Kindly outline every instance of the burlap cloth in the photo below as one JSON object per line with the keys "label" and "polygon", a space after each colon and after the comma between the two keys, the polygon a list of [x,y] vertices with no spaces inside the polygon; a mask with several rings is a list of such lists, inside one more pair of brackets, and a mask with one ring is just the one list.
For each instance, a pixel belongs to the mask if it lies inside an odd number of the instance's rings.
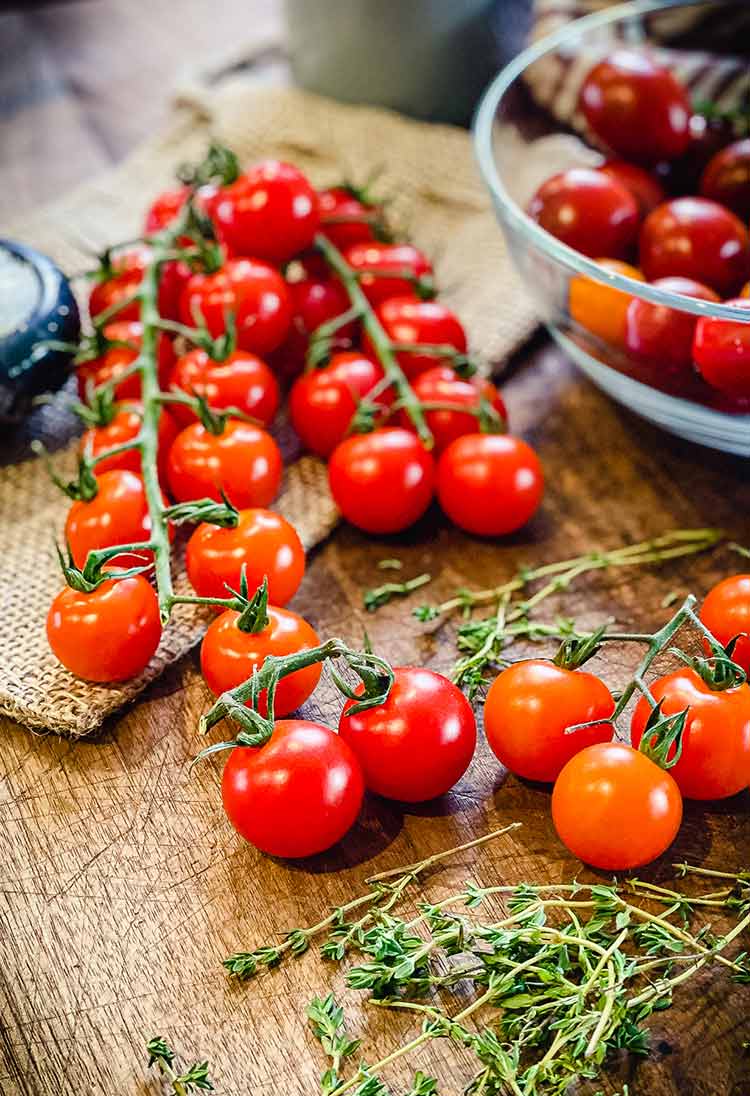
{"label": "burlap cloth", "polygon": [[[139,233],[144,207],[159,188],[170,183],[177,163],[200,158],[211,135],[234,147],[244,163],[262,156],[276,156],[297,163],[317,185],[331,184],[345,175],[358,182],[380,167],[380,190],[391,198],[394,217],[433,258],[444,300],[459,313],[469,332],[472,349],[485,363],[501,361],[528,336],[535,324],[532,307],[515,274],[474,162],[469,135],[460,129],[417,123],[381,110],[345,106],[292,89],[259,87],[236,77],[209,94],[199,90],[183,95],[164,131],[137,150],[120,166],[22,221],[3,227],[3,235],[24,241],[52,256],[67,271],[82,271],[92,264],[86,248],[98,248]],[[171,662],[184,654],[200,639],[206,623],[206,614],[179,606],[150,665],[140,677],[123,685],[102,687],[79,681],[58,664],[47,647],[44,625],[47,608],[62,583],[52,549],[53,536],[60,536],[69,502],[50,483],[41,462],[22,457],[0,471],[0,553],[2,580],[3,629],[0,635],[0,711],[31,727],[71,736],[89,735],[112,712],[132,699]],[[328,535],[338,521],[322,463],[308,456],[290,463],[278,509],[296,525],[308,549]],[[74,471],[70,418],[59,404],[36,416],[25,434],[36,433],[54,450],[62,473]],[[185,585],[176,551],[177,589]]]}

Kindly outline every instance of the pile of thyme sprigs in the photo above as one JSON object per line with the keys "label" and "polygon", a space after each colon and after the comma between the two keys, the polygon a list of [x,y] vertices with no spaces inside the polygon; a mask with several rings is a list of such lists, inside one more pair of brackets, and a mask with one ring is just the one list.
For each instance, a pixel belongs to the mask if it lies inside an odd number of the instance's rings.
{"label": "pile of thyme sprigs", "polygon": [[[720,964],[735,982],[750,983],[750,956],[731,947],[750,924],[750,872],[730,873],[678,864],[676,872],[704,885],[701,893],[689,893],[636,879],[608,884],[479,885],[472,881],[439,902],[419,901],[407,916],[397,912],[409,887],[445,858],[514,830],[517,823],[419,863],[370,878],[367,891],[307,929],[295,929],[279,944],[229,956],[224,965],[232,976],[243,981],[291,956],[302,956],[315,938],[322,937],[321,955],[328,960],[347,964],[345,986],[367,993],[367,1006],[411,1013],[418,1024],[410,1039],[376,1062],[363,1058],[361,1040],[348,1032],[343,1010],[332,994],[314,998],[308,1009],[309,1022],[329,1061],[320,1079],[320,1096],[396,1096],[381,1074],[393,1063],[437,1038],[474,1052],[474,1073],[463,1090],[470,1096],[561,1096],[575,1080],[596,1078],[610,1055],[623,1049],[640,1056],[649,1052],[648,1016],[671,1005],[673,991],[710,963]],[[405,1096],[439,1096],[438,1080],[417,1071]]]}

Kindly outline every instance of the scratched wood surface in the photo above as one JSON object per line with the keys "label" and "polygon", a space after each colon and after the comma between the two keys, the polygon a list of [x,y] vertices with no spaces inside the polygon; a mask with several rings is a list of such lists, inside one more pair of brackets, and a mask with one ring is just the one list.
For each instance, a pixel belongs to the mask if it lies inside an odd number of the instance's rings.
{"label": "scratched wood surface", "polygon": [[[442,801],[412,810],[371,798],[360,823],[336,851],[294,866],[262,857],[236,837],[223,817],[219,800],[220,761],[186,771],[196,748],[196,723],[210,699],[191,658],[177,666],[96,740],[75,745],[4,722],[0,739],[0,942],[2,973],[0,1092],[5,1096],[94,1096],[157,1093],[159,1084],[146,1076],[144,1042],[164,1033],[180,1052],[210,1059],[217,1091],[228,1096],[300,1096],[314,1092],[323,1062],[302,1018],[310,996],[341,980],[312,954],[244,988],[227,983],[219,963],[228,952],[260,945],[355,895],[366,875],[414,860],[516,819],[524,827],[436,876],[427,891],[437,897],[470,875],[487,883],[568,879],[581,870],[554,837],[547,790],[508,778],[484,748],[454,792]],[[600,396],[542,339],[515,361],[505,389],[514,426],[537,446],[549,476],[545,505],[526,531],[501,545],[475,542],[450,529],[435,512],[406,536],[378,543],[344,527],[313,557],[295,606],[320,632],[358,641],[366,627],[374,645],[398,663],[419,661],[446,670],[452,659],[452,625],[418,625],[402,602],[365,616],[361,591],[383,579],[376,561],[398,554],[406,575],[431,572],[430,601],[449,595],[456,587],[496,585],[523,562],[544,562],[685,526],[723,525],[739,540],[750,538],[748,466],[664,436]],[[0,215],[45,199],[122,154],[164,115],[167,89],[192,49],[213,48],[276,24],[276,3],[234,0],[210,7],[195,0],[178,6],[163,0],[101,0],[0,17],[4,63],[0,71]],[[598,1086],[609,1095],[629,1082],[631,1096],[743,1096],[750,1091],[750,1064],[741,1047],[750,1037],[746,992],[711,970],[654,1021],[653,1055],[640,1063],[624,1060]],[[611,615],[631,631],[654,627],[664,616],[659,601],[671,591],[700,593],[737,563],[722,551],[678,566],[582,579],[565,599],[565,610],[593,623]],[[747,793],[720,805],[690,805],[674,852],[650,871],[667,878],[673,857],[724,866],[750,864]],[[466,1060],[442,1042],[430,1045],[410,1064],[440,1076],[442,1096],[457,1096],[468,1077]],[[414,1028],[408,1019],[365,1015],[354,1009],[352,1027],[365,1037],[368,1058],[375,1060]],[[339,704],[325,685],[305,710],[311,718],[336,720]],[[599,664],[613,687],[627,678],[627,651],[615,649]]]}

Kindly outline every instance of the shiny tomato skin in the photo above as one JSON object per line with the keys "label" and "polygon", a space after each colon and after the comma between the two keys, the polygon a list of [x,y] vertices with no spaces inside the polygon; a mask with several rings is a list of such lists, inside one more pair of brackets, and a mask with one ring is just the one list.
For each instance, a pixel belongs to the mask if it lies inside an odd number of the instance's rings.
{"label": "shiny tomato skin", "polygon": [[[78,392],[81,402],[86,402],[89,384],[96,387],[118,377],[130,367],[137,358],[142,336],[142,325],[137,321],[118,321],[106,324],[104,335],[113,342],[127,343],[127,346],[111,346],[99,357],[81,363],[76,369]],[[157,343],[157,367],[160,386],[165,387],[175,363],[174,349],[171,340],[162,332]],[[136,374],[115,385],[114,392],[116,400],[139,400],[141,393],[141,378]]]}
{"label": "shiny tomato skin", "polygon": [[[739,637],[733,649],[732,658],[746,673],[750,674],[750,574],[737,574],[724,579],[711,589],[704,600],[700,612],[700,619],[718,641],[725,647],[733,638]],[[712,653],[704,641],[704,649],[707,655]]]}
{"label": "shiny tomato skin", "polygon": [[[377,305],[389,297],[414,296],[414,285],[412,279],[430,278],[433,272],[431,264],[424,253],[412,245],[404,243],[392,244],[371,242],[352,245],[345,251],[345,258],[359,275],[360,286],[372,305]],[[403,272],[408,273],[410,277],[398,276]]]}
{"label": "shiny tomato skin", "polygon": [[[92,456],[136,438],[140,432],[142,419],[142,405],[136,402],[120,405],[110,423],[100,426],[92,427],[85,431],[80,440],[80,453]],[[166,463],[168,452],[178,432],[178,428],[170,412],[163,408],[159,417],[157,438],[159,474],[162,478],[166,471]],[[141,469],[141,459],[140,452],[134,449],[125,451],[97,462],[96,467],[96,475],[115,469],[126,469],[140,474]]]}
{"label": "shiny tomato skin", "polygon": [[173,188],[167,189],[159,193],[148,208],[144,222],[144,229],[146,236],[158,232],[170,225],[182,210],[190,194],[190,188],[186,185],[180,185]]}
{"label": "shiny tomato skin", "polygon": [[170,492],[177,501],[184,502],[207,497],[221,502],[221,490],[238,509],[268,506],[278,493],[283,467],[280,451],[272,437],[264,430],[244,421],[229,418],[221,435],[214,435],[198,422],[183,429],[172,444],[168,458],[167,469]]}
{"label": "shiny tomato skin", "polygon": [[569,850],[584,863],[606,871],[628,870],[650,863],[666,851],[676,836],[682,819],[682,797],[673,777],[643,754],[620,742],[614,741],[592,745],[575,754],[565,765],[557,779],[552,793],[552,818],[559,837]]}
{"label": "shiny tomato skin", "polygon": [[667,193],[657,177],[642,167],[625,160],[610,159],[600,166],[599,170],[613,178],[626,187],[636,200],[642,218],[646,216],[658,205],[667,200]]}
{"label": "shiny tomato skin", "polygon": [[476,744],[476,722],[470,705],[461,691],[445,677],[428,669],[413,667],[394,668],[395,680],[385,703],[357,714],[349,714],[354,702],[349,700],[343,710],[339,725],[339,735],[351,748],[362,768],[365,784],[368,789],[387,798],[405,802],[425,802],[447,793],[463,775],[472,760]]}
{"label": "shiny tomato skin", "polygon": [[[273,355],[273,364],[282,377],[292,380],[304,370],[311,334],[321,325],[345,312],[350,306],[348,295],[341,283],[328,277],[307,277],[288,284],[292,313],[291,327],[284,342]],[[341,326],[335,337],[335,347],[349,347],[356,339],[358,323],[352,322]]]}
{"label": "shiny tomato skin", "polygon": [[[654,700],[663,702],[661,710],[664,716],[677,714],[687,708],[688,713],[682,738],[682,755],[669,771],[685,798],[704,800],[720,799],[737,794],[750,784],[750,687],[746,684],[714,692],[692,668],[684,667],[649,684]],[[648,700],[643,696],[635,708],[631,721],[631,741],[636,750],[640,745],[651,710]]]}
{"label": "shiny tomato skin", "polygon": [[[326,366],[309,370],[295,381],[290,393],[289,410],[292,424],[304,446],[316,455],[327,458],[346,435],[357,408],[358,401],[374,388],[384,377],[382,367],[366,354],[356,351],[343,351],[333,355]],[[377,399],[380,404],[387,402],[387,396],[382,395]]]}
{"label": "shiny tomato skin", "polygon": [[[693,344],[693,359],[704,379],[713,387],[731,397],[742,399],[750,398],[750,323],[711,317],[700,317],[696,325]],[[744,297],[724,303],[749,310],[748,320],[750,321],[750,299]]]}
{"label": "shiny tomato skin", "polygon": [[529,215],[549,233],[575,250],[589,257],[604,256],[608,258],[627,259],[635,243],[640,217],[637,203],[631,192],[615,178],[595,168],[571,168],[552,176],[539,187],[529,205]]}
{"label": "shiny tomato skin", "polygon": [[257,508],[241,511],[236,528],[223,528],[205,523],[198,526],[191,535],[186,548],[186,568],[189,580],[198,596],[226,598],[228,587],[239,591],[243,564],[249,589],[254,590],[267,576],[269,601],[276,606],[284,606],[296,593],[305,571],[305,551],[295,528],[281,516],[269,510]]}
{"label": "shiny tomato skin", "polygon": [[[652,361],[665,370],[691,371],[693,339],[698,319],[695,315],[638,298],[633,298],[628,307],[625,320],[625,342],[629,352],[642,360]],[[714,302],[720,301],[718,295],[707,286],[688,278],[678,277],[668,277],[655,280],[653,286],[684,296]]]}
{"label": "shiny tomato skin", "polygon": [[291,320],[291,307],[287,285],[279,272],[265,262],[249,258],[227,259],[219,270],[212,273],[199,272],[192,275],[183,289],[180,301],[180,318],[184,324],[195,326],[196,317],[202,317],[212,336],[215,337],[225,332],[225,312],[232,311],[235,317],[238,348],[263,356],[279,347],[287,336]]}
{"label": "shiny tomato skin", "polygon": [[717,153],[706,166],[700,181],[700,193],[705,197],[713,200],[728,208],[746,223],[750,218],[750,138],[745,138],[730,144]]}
{"label": "shiny tomato skin", "polygon": [[[553,782],[571,757],[585,747],[613,739],[613,725],[605,720],[613,713],[615,705],[609,689],[598,677],[583,670],[568,670],[542,658],[516,662],[500,673],[488,691],[484,709],[484,726],[488,744],[499,761],[514,774],[529,780]],[[566,734],[567,727],[602,719],[594,725]]]}
{"label": "shiny tomato skin", "polygon": [[[571,319],[587,331],[614,347],[623,347],[625,340],[627,311],[634,297],[630,294],[610,285],[582,275],[576,275],[571,279],[569,287],[569,308]],[[645,280],[640,270],[632,265],[616,259],[599,258],[596,263],[606,270],[641,282]]]}
{"label": "shiny tomato skin", "polygon": [[[129,470],[114,469],[96,476],[98,492],[90,501],[73,501],[67,516],[65,526],[65,538],[77,567],[83,568],[90,550],[143,541],[150,539],[151,523],[143,482],[140,476]],[[150,552],[137,553],[124,553],[110,561],[116,568],[140,565],[151,556]]]}
{"label": "shiny tomato skin", "polygon": [[[507,423],[507,409],[500,393],[492,382],[478,377],[463,380],[449,366],[439,365],[420,374],[413,383],[413,392],[422,403],[452,405],[438,410],[424,410],[425,420],[434,440],[434,451],[437,456],[453,441],[460,436],[476,432],[479,420],[468,408],[478,409],[482,399],[489,404],[503,422]],[[412,423],[404,411],[399,414],[399,424],[408,429],[413,429]]]}
{"label": "shiny tomato skin", "polygon": [[372,225],[368,219],[378,212],[376,207],[365,204],[343,188],[330,188],[318,192],[319,207],[321,219],[320,230],[332,243],[342,251],[354,244],[373,241],[375,237]]}
{"label": "shiny tomato skin", "polygon": [[646,53],[618,48],[592,68],[583,81],[579,97],[579,105],[590,127],[597,136],[620,156],[630,161],[648,163],[674,159],[686,150],[690,142],[689,124],[692,111],[685,89],[669,70],[659,65]]}
{"label": "shiny tomato skin", "polygon": [[510,435],[474,433],[462,436],[452,442],[439,458],[437,473],[437,498],[444,512],[459,528],[479,536],[498,536],[513,532],[525,524],[537,510],[542,498],[544,481],[541,465],[535,451],[523,441]]}
{"label": "shiny tomato skin", "polygon": [[364,788],[360,767],[347,744],[329,728],[309,721],[294,719],[277,721],[270,741],[260,748],[237,747],[230,753],[222,778],[222,798],[229,821],[242,837],[264,853],[285,858],[307,857],[326,850],[339,841],[353,825],[361,808]]}
{"label": "shiny tomato skin", "polygon": [[252,166],[233,183],[223,188],[212,209],[219,237],[233,255],[248,256],[276,263],[286,262],[311,245],[320,220],[318,197],[306,177],[292,164],[270,159]]}
{"label": "shiny tomato skin", "polygon": [[[244,413],[266,426],[273,421],[280,403],[279,385],[270,369],[262,359],[247,351],[235,350],[223,361],[213,360],[203,349],[195,348],[178,358],[170,378],[170,387],[192,395],[204,397],[212,409],[223,410],[232,407]],[[189,407],[174,403],[171,407],[174,417],[182,427],[197,421],[197,416]]]}
{"label": "shiny tomato skin", "polygon": [[[387,335],[394,342],[451,346],[461,353],[465,353],[467,346],[466,332],[454,313],[438,301],[421,301],[412,295],[402,297],[392,297],[382,302],[376,309],[378,318]],[[425,371],[446,363],[445,356],[419,352],[399,351],[396,355],[398,363],[409,380],[414,380]],[[376,352],[368,336],[363,339],[363,347],[373,356]]]}
{"label": "shiny tomato skin", "polygon": [[89,594],[67,587],[55,598],[48,613],[46,627],[48,640],[53,653],[68,670],[84,680],[103,683],[126,681],[136,676],[146,667],[158,646],[162,632],[157,597],[152,586],[141,574],[120,580],[107,580]]}
{"label": "shiny tomato skin", "polygon": [[750,240],[746,228],[733,213],[714,202],[701,197],[683,197],[671,200],[657,207],[645,220],[640,235],[640,265],[648,281],[671,276],[687,277],[710,287],[724,298],[741,288],[750,270]]}
{"label": "shiny tomato skin", "polygon": [[[267,611],[268,623],[262,631],[254,633],[243,631],[237,627],[238,613],[233,610],[225,610],[211,623],[205,634],[201,648],[201,669],[205,682],[214,694],[218,695],[239,685],[251,677],[255,669],[260,669],[267,656],[283,656],[310,649],[320,644],[319,637],[310,625],[297,614],[282,608],[269,606]],[[305,702],[317,686],[321,672],[321,664],[314,664],[281,678],[275,692],[274,713],[277,718],[293,712]],[[267,716],[267,694],[264,690],[259,696],[258,709],[263,716]]]}
{"label": "shiny tomato skin", "polygon": [[329,482],[334,501],[347,521],[366,532],[374,534],[387,534],[399,532],[414,524],[426,511],[433,496],[435,471],[433,458],[413,432],[397,427],[386,427],[368,434],[351,436],[343,440],[332,453],[329,464]]}

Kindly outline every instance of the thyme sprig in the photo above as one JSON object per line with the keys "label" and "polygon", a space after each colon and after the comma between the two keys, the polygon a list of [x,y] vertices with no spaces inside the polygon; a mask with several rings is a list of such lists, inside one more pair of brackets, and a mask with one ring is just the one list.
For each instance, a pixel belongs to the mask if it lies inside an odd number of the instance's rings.
{"label": "thyme sprig", "polygon": [[175,1053],[163,1037],[157,1036],[148,1041],[146,1048],[149,1056],[148,1067],[156,1066],[161,1076],[170,1085],[173,1096],[186,1096],[197,1091],[214,1091],[214,1086],[208,1075],[209,1063],[204,1061],[194,1063],[178,1074],[174,1067],[176,1057]]}
{"label": "thyme sprig", "polygon": [[423,573],[403,582],[387,582],[365,591],[363,595],[363,605],[368,612],[374,612],[379,608],[387,604],[394,598],[405,597],[430,582],[433,577],[428,573]]}

